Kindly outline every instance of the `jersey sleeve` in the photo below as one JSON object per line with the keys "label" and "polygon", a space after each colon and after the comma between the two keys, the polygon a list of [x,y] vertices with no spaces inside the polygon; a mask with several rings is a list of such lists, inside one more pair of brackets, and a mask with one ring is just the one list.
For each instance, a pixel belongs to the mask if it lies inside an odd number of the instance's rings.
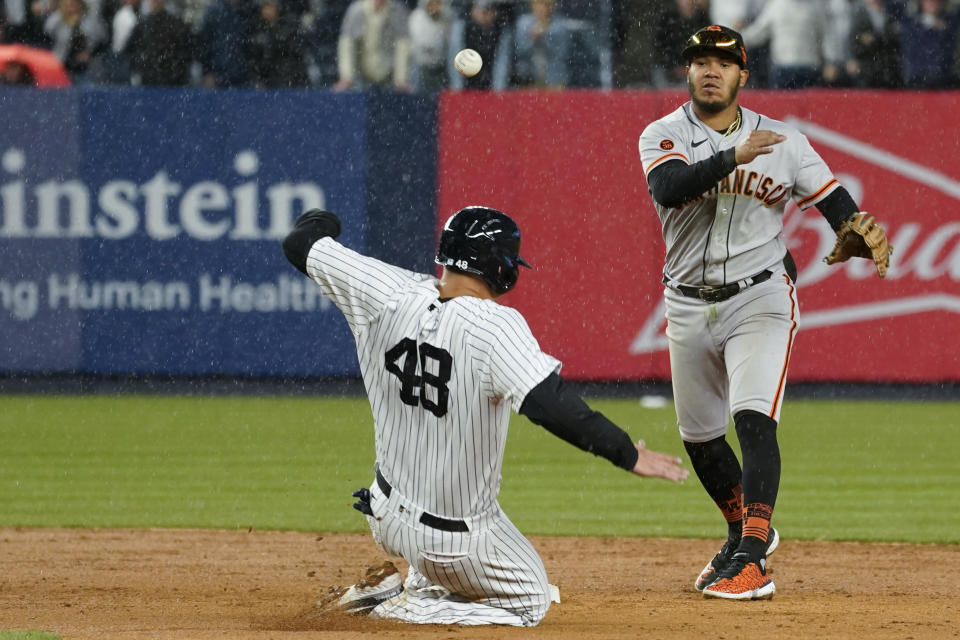
{"label": "jersey sleeve", "polygon": [[340,309],[354,333],[378,317],[385,304],[395,295],[396,291],[413,281],[425,280],[430,276],[406,270],[363,255],[345,247],[329,237],[324,237],[313,244],[307,258],[307,273],[321,288],[322,294]]}
{"label": "jersey sleeve", "polygon": [[669,126],[661,120],[652,123],[646,127],[639,139],[639,152],[643,169],[644,175],[648,175],[651,170],[665,162],[672,160],[682,160],[685,164],[690,164],[686,141],[680,139],[680,131],[673,131]]}
{"label": "jersey sleeve", "polygon": [[513,410],[519,412],[521,406],[528,393],[552,373],[559,373],[561,364],[557,359],[543,352],[522,315],[514,309],[502,307],[503,312],[498,319],[499,326],[495,334],[497,342],[491,350],[488,378],[491,394],[510,402]]}
{"label": "jersey sleeve", "polygon": [[840,185],[827,165],[813,148],[806,136],[797,131],[789,135],[797,136],[800,141],[800,153],[799,168],[792,195],[800,209],[804,210],[817,203],[829,195]]}

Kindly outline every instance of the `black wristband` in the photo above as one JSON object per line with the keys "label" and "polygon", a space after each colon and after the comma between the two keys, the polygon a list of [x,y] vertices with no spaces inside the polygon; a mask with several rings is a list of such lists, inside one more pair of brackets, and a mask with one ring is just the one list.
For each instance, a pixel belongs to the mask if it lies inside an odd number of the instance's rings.
{"label": "black wristband", "polygon": [[836,232],[844,222],[860,210],[857,205],[849,193],[843,186],[839,186],[826,197],[815,205],[820,212],[827,220],[831,226]]}

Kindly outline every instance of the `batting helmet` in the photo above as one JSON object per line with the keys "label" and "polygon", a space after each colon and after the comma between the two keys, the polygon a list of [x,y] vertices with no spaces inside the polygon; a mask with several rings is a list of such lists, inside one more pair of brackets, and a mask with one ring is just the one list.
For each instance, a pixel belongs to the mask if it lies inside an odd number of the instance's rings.
{"label": "batting helmet", "polygon": [[742,69],[746,68],[747,56],[742,36],[736,31],[727,27],[718,25],[712,25],[699,30],[688,39],[682,53],[684,61],[688,63],[695,57],[702,55],[724,55],[736,61]]}
{"label": "batting helmet", "polygon": [[500,295],[512,289],[518,278],[520,265],[530,268],[529,264],[519,256],[521,234],[518,226],[510,217],[498,210],[481,206],[470,206],[457,211],[446,222],[440,237],[435,263],[453,270],[477,276],[486,282],[495,294]]}

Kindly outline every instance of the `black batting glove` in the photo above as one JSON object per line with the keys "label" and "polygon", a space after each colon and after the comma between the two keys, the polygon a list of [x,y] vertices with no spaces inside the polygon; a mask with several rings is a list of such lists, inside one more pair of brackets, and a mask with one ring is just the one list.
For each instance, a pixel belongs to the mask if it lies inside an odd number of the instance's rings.
{"label": "black batting glove", "polygon": [[337,215],[331,212],[315,208],[305,212],[299,216],[294,225],[294,229],[309,228],[319,234],[318,237],[326,237],[337,238],[341,232],[341,223]]}
{"label": "black batting glove", "polygon": [[373,513],[370,502],[371,500],[371,494],[368,488],[362,488],[353,492],[351,496],[358,498],[358,502],[353,504],[353,508],[366,515],[373,517]]}
{"label": "black batting glove", "polygon": [[283,241],[282,247],[285,255],[292,265],[302,273],[308,276],[306,267],[307,257],[311,248],[316,241],[325,237],[337,238],[341,232],[341,224],[339,219],[334,213],[318,209],[311,209],[299,216],[295,223],[293,228]]}

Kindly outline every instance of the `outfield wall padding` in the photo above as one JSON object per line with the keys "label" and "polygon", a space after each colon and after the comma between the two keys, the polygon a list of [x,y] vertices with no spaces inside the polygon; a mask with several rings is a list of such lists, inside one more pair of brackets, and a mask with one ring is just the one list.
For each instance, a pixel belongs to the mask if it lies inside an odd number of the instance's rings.
{"label": "outfield wall padding", "polygon": [[[680,91],[448,92],[435,96],[298,91],[276,92],[92,88],[49,91],[0,89],[5,123],[0,134],[0,375],[64,373],[123,375],[298,377],[358,375],[352,338],[339,314],[284,260],[279,243],[300,211],[317,205],[337,212],[344,221],[343,243],[407,268],[429,272],[438,227],[449,213],[469,204],[489,204],[513,214],[524,230],[523,256],[536,267],[523,273],[517,291],[502,299],[523,311],[544,349],[563,360],[565,376],[579,380],[664,380],[669,378],[660,284],[663,244],[637,154],[637,138],[647,123],[676,108],[686,97]],[[960,309],[960,133],[952,123],[960,92],[743,91],[743,105],[798,127],[857,200],[886,226],[895,250],[889,276],[881,282],[863,260],[828,268],[822,262],[833,236],[817,209],[787,208],[785,238],[799,265],[800,328],[789,366],[792,381],[928,382],[960,381],[956,328]]]}

